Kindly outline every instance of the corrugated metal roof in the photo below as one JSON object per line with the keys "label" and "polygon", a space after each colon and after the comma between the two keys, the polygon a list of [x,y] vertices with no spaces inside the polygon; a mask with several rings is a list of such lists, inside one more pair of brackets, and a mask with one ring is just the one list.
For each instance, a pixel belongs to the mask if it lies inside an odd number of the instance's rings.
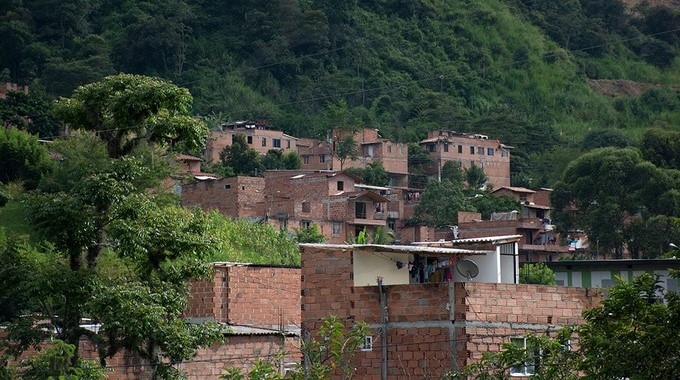
{"label": "corrugated metal roof", "polygon": [[242,336],[263,335],[295,336],[300,336],[300,328],[296,326],[284,326],[283,331],[276,329],[271,329],[251,326],[243,325],[224,325],[225,329],[224,330],[224,335],[238,335]]}
{"label": "corrugated metal roof", "polygon": [[302,247],[308,247],[324,249],[345,250],[352,250],[356,249],[366,251],[396,252],[397,253],[416,253],[429,254],[468,255],[485,254],[489,252],[488,250],[457,249],[444,247],[435,247],[419,245],[389,245],[367,244],[355,244],[351,245],[347,244],[326,244],[304,243],[299,245]]}
{"label": "corrugated metal roof", "polygon": [[536,193],[536,191],[522,187],[503,186],[493,191],[494,192],[496,192],[505,189],[515,192],[526,193]]}
{"label": "corrugated metal roof", "polygon": [[511,242],[515,242],[519,241],[522,237],[522,235],[500,235],[502,236],[481,237],[477,238],[461,239],[452,240],[448,241],[426,242],[414,242],[413,244],[423,245],[448,246],[464,245],[475,244],[502,244]]}

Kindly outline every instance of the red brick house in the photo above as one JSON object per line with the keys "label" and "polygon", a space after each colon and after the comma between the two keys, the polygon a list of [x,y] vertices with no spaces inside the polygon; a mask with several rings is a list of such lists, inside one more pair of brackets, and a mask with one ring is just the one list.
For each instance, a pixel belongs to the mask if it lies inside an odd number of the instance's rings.
{"label": "red brick house", "polygon": [[462,133],[453,131],[437,130],[428,132],[427,138],[420,142],[421,147],[428,151],[430,156],[430,164],[425,167],[427,174],[436,178],[440,176],[442,166],[448,161],[458,162],[464,170],[473,164],[483,169],[489,183],[494,189],[510,185],[510,147],[503,144],[498,140],[489,139],[487,135]]}
{"label": "red brick house", "polygon": [[389,200],[376,191],[358,186],[360,179],[345,172],[268,171],[266,171],[264,175],[265,181],[265,214],[270,223],[280,228],[299,229],[315,224],[329,242],[338,243],[346,241],[365,228],[369,233],[373,233],[376,227],[388,228],[388,213],[387,204]]}
{"label": "red brick house", "polygon": [[210,135],[206,141],[205,158],[208,162],[216,162],[220,160],[220,154],[225,147],[230,146],[233,142],[233,136],[237,134],[244,135],[247,145],[261,154],[265,154],[270,150],[281,150],[285,152],[297,152],[297,138],[288,135],[279,130],[271,127],[266,121],[259,120],[257,121],[244,121],[227,124],[222,125],[219,130],[210,131]]}
{"label": "red brick house", "polygon": [[348,134],[337,129],[332,132],[329,141],[313,139],[300,139],[298,146],[298,152],[302,159],[302,170],[325,170],[338,171],[350,168],[364,168],[370,163],[379,161],[390,175],[390,186],[406,186],[408,182],[408,148],[407,144],[392,142],[380,136],[378,129],[368,128],[363,128],[351,134],[357,146],[358,157],[353,160],[348,158],[344,163],[334,154],[337,144]]}
{"label": "red brick house", "polygon": [[206,211],[217,211],[221,214],[233,218],[253,218],[260,219],[264,218],[265,211],[264,207],[265,193],[265,178],[259,177],[237,176],[212,180],[200,181],[184,185],[182,189],[182,206],[187,207],[198,207]]}
{"label": "red brick house", "polygon": [[[478,360],[484,352],[499,351],[502,343],[521,338],[530,333],[550,333],[561,326],[580,324],[582,310],[598,305],[601,295],[588,289],[515,284],[519,235],[438,243],[439,247],[412,246],[302,245],[302,328],[315,333],[322,318],[330,313],[343,318],[347,326],[359,321],[368,323],[374,333],[365,339],[365,347],[355,356],[356,377],[363,379],[389,379],[439,378],[447,372]],[[467,279],[458,272],[456,263],[466,259],[476,261],[480,275]],[[430,273],[424,281],[423,271]]]}

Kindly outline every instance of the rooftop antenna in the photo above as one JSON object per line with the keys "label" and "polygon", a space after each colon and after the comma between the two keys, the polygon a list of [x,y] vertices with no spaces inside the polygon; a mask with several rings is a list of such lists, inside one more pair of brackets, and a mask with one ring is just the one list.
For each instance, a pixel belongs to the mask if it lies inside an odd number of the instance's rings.
{"label": "rooftop antenna", "polygon": [[471,260],[467,259],[463,259],[458,261],[456,265],[456,270],[462,275],[469,281],[473,278],[477,277],[479,273],[479,268],[476,263]]}

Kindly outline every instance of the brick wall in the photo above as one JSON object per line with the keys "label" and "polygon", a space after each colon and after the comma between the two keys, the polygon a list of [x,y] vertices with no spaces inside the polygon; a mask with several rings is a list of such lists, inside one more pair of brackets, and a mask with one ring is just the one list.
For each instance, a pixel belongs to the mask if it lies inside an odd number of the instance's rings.
{"label": "brick wall", "polygon": [[300,317],[300,268],[258,266],[227,264],[216,264],[213,281],[192,281],[188,309],[186,313],[187,317],[204,318],[209,318],[217,321],[237,325],[245,325],[264,328],[278,328],[280,324],[287,325],[299,325]]}
{"label": "brick wall", "polygon": [[509,220],[505,221],[501,220],[502,221],[489,221],[467,222],[459,223],[459,238],[475,238],[491,236],[495,236],[514,235],[518,233],[518,220]]}
{"label": "brick wall", "polygon": [[263,216],[265,203],[264,190],[265,183],[263,178],[239,176],[237,177],[225,178],[214,180],[209,180],[197,182],[182,186],[182,205],[186,207],[199,207],[206,211],[216,210],[221,214],[233,218]]}
{"label": "brick wall", "polygon": [[[195,280],[191,282],[189,304],[185,317],[203,318],[231,324],[278,329],[281,324],[291,327],[300,325],[301,314],[300,297],[300,268],[292,268],[237,265],[217,265],[212,280],[199,281]],[[248,369],[257,358],[267,361],[281,360],[282,364],[300,363],[299,338],[292,336],[285,337],[274,332],[270,334],[227,335],[225,343],[199,350],[195,358],[177,366],[187,373],[189,379],[203,380],[214,379],[224,373],[224,367],[235,367]],[[126,351],[121,351],[112,358],[107,358],[107,366],[110,371],[108,377],[113,380],[152,379],[151,366],[145,361]],[[83,358],[98,361],[97,351],[88,339],[82,338],[80,344],[79,351]],[[35,355],[35,351],[29,350],[19,359],[24,359]],[[286,353],[283,358],[278,358],[277,353],[282,350]]]}
{"label": "brick wall", "polygon": [[[529,333],[543,333],[551,326],[581,324],[581,312],[598,304],[602,295],[590,289],[525,285],[469,283],[432,283],[424,284],[400,285],[385,287],[387,306],[387,371],[390,379],[437,378],[456,366],[464,366],[481,357],[482,352],[497,350],[513,336],[520,336]],[[380,316],[380,295],[378,287],[354,287],[352,276],[352,248],[305,246],[302,250],[302,330],[317,331],[322,318],[331,314],[341,317],[349,327],[356,320],[369,323],[373,330],[374,347],[372,351],[358,353],[355,364],[357,377],[363,379],[379,379],[382,360],[380,330],[382,326]]]}

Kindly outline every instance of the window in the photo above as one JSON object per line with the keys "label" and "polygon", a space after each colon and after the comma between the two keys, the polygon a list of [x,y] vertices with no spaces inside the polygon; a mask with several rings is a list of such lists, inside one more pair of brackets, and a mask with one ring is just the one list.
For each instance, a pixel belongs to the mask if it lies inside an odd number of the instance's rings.
{"label": "window", "polygon": [[470,146],[470,154],[473,155],[475,154],[475,148],[474,146]]}
{"label": "window", "polygon": [[225,184],[224,187],[226,189],[230,189],[231,187],[231,185],[229,184]]}
{"label": "window", "polygon": [[291,142],[290,140],[286,140],[286,146],[287,144],[286,148],[289,149],[291,148]]}
{"label": "window", "polygon": [[601,287],[604,289],[610,289],[614,284],[614,280],[610,279],[602,279],[601,282]]}
{"label": "window", "polygon": [[529,358],[526,362],[520,363],[511,367],[510,372],[511,376],[530,376],[535,374],[535,360],[536,354],[530,344],[528,344],[526,337],[515,337],[510,339],[511,343],[527,351]]}
{"label": "window", "polygon": [[305,213],[309,213],[311,210],[310,202],[308,201],[303,201],[302,204],[302,212]]}
{"label": "window", "polygon": [[332,236],[334,237],[338,237],[341,235],[342,227],[342,223],[338,222],[333,222],[332,225]]}
{"label": "window", "polygon": [[311,224],[311,222],[306,220],[302,220],[301,222],[300,220],[300,228],[310,228]]}
{"label": "window", "polygon": [[344,182],[342,181],[337,181],[337,190],[339,191],[343,191],[344,189]]}
{"label": "window", "polygon": [[462,145],[458,145],[458,153],[461,154],[462,154],[463,150],[463,146]]}
{"label": "window", "polygon": [[448,144],[444,144],[444,152],[448,152],[449,151],[449,147]]}
{"label": "window", "polygon": [[477,154],[480,155],[484,155],[484,148],[482,147],[478,147],[477,150]]}
{"label": "window", "polygon": [[366,204],[363,202],[356,202],[355,205],[355,218],[358,219],[366,219]]}
{"label": "window", "polygon": [[279,139],[272,139],[272,144],[274,148],[280,148],[281,146],[281,140]]}
{"label": "window", "polygon": [[395,219],[388,219],[387,221],[387,225],[388,227],[391,231],[395,231],[396,221]]}
{"label": "window", "polygon": [[251,136],[247,136],[247,142],[248,144],[252,144],[253,142],[253,137]]}
{"label": "window", "polygon": [[392,151],[392,147],[391,145],[387,145],[387,149],[388,153],[391,153]]}
{"label": "window", "polygon": [[267,140],[264,136],[262,139],[262,146],[265,147],[267,146]]}
{"label": "window", "polygon": [[520,194],[519,197],[519,201],[522,202],[522,203],[527,201],[527,195],[525,194]]}
{"label": "window", "polygon": [[325,163],[326,156],[324,155],[320,155],[319,158],[319,162],[321,163]]}
{"label": "window", "polygon": [[303,158],[303,164],[308,165],[309,163],[309,156],[305,156],[301,157]]}
{"label": "window", "polygon": [[509,157],[509,151],[505,149],[501,149],[501,157]]}
{"label": "window", "polygon": [[494,156],[494,148],[487,148],[487,155],[490,156]]}
{"label": "window", "polygon": [[372,336],[365,336],[362,344],[360,348],[362,352],[363,351],[372,351],[373,349],[373,340]]}

